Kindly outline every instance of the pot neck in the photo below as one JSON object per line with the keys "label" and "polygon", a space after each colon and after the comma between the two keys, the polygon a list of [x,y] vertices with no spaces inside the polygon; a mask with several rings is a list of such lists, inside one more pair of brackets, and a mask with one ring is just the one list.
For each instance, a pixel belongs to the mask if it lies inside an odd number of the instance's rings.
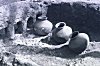
{"label": "pot neck", "polygon": [[79,35],[79,31],[74,31],[71,36],[71,39],[73,39],[77,37]]}

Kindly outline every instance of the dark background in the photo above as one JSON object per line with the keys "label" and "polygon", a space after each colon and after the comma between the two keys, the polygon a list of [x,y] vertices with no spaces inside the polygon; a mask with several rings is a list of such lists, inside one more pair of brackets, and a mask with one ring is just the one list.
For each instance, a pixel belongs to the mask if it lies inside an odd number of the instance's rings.
{"label": "dark background", "polygon": [[[98,4],[93,4],[79,3],[73,3],[73,5],[70,5],[70,3],[63,3],[59,4],[53,4],[50,6],[49,6],[47,15],[48,19],[49,20],[55,25],[56,23],[62,21],[67,22],[65,23],[73,29],[73,31],[78,31],[86,33],[90,36],[90,40],[93,41],[100,41],[100,35],[99,37],[100,31],[100,15],[99,6],[96,5]],[[97,7],[92,7],[92,6],[96,6]]]}

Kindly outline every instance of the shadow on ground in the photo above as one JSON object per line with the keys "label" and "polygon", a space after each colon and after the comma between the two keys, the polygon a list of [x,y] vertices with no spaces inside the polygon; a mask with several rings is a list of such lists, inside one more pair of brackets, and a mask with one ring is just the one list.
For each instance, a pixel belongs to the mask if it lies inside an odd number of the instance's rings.
{"label": "shadow on ground", "polygon": [[51,56],[54,56],[64,58],[75,58],[75,56],[79,55],[75,53],[68,48],[68,46],[64,46],[64,47],[57,49],[53,49],[53,50],[45,48],[45,50],[41,52],[40,53]]}
{"label": "shadow on ground", "polygon": [[99,58],[100,58],[100,52],[98,51],[94,51],[92,52],[91,52],[78,56],[82,58],[88,57]]}

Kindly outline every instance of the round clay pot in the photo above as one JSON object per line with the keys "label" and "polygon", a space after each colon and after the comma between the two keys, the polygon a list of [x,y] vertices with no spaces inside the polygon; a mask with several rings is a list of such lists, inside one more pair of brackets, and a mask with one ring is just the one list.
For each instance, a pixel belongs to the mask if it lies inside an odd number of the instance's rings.
{"label": "round clay pot", "polygon": [[87,47],[87,46],[89,43],[89,36],[85,33],[73,33],[71,41],[69,43],[69,48],[73,51],[78,54],[82,53]]}
{"label": "round clay pot", "polygon": [[34,28],[35,34],[37,34],[41,36],[42,36],[46,35],[52,31],[53,25],[49,20],[45,19],[42,20],[42,19],[38,20],[34,23]]}
{"label": "round clay pot", "polygon": [[56,24],[55,27],[56,27],[52,32],[52,38],[55,42],[56,44],[60,44],[64,43],[68,40],[70,35],[72,34],[72,30],[71,27],[67,26],[66,25],[64,22],[60,22]]}

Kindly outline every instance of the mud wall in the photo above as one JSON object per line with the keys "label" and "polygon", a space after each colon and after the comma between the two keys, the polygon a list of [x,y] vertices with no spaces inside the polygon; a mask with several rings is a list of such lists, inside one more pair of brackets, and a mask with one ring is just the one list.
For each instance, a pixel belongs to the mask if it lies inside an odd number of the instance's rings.
{"label": "mud wall", "polygon": [[22,0],[0,0],[0,6],[9,4],[15,2],[20,1]]}
{"label": "mud wall", "polygon": [[55,23],[62,21],[66,22],[66,24],[70,26],[71,28],[72,26],[73,31],[78,31],[87,33],[90,37],[90,40],[93,41],[100,41],[100,14],[99,7],[100,9],[99,5],[95,4],[80,3],[72,3],[74,4],[68,3],[63,3],[59,4],[51,4],[53,5],[49,6],[47,16],[49,21],[50,20],[53,24],[57,24]]}

